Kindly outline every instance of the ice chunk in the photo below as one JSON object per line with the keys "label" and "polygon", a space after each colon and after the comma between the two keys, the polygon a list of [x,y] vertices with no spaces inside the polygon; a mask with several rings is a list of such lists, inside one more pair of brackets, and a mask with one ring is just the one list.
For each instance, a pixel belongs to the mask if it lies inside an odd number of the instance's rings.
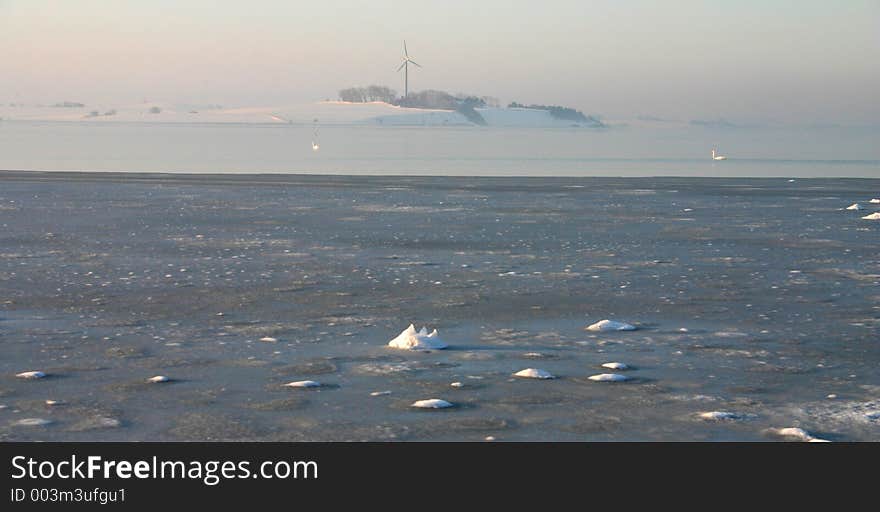
{"label": "ice chunk", "polygon": [[610,373],[604,373],[590,376],[588,380],[599,382],[620,382],[629,380],[629,378],[623,375]]}
{"label": "ice chunk", "polygon": [[439,337],[437,329],[435,329],[429,334],[424,326],[418,333],[412,323],[410,326],[399,335],[388,343],[390,347],[401,349],[416,350],[422,350],[443,349],[448,347]]}
{"label": "ice chunk", "polygon": [[46,426],[52,423],[52,421],[47,419],[39,418],[25,418],[16,421],[12,425],[18,426],[33,427]]}
{"label": "ice chunk", "polygon": [[629,331],[636,330],[636,327],[627,323],[605,319],[588,326],[586,329],[590,331],[602,332],[623,331]]}
{"label": "ice chunk", "polygon": [[737,420],[742,418],[742,416],[736,413],[724,411],[711,411],[707,412],[702,412],[698,414],[698,417],[703,420],[712,421],[720,421]]}
{"label": "ice chunk", "polygon": [[294,381],[283,385],[287,387],[298,388],[313,388],[320,387],[323,385],[317,381],[309,380],[302,381]]}
{"label": "ice chunk", "polygon": [[523,378],[542,379],[554,379],[555,377],[547,371],[540,369],[532,368],[528,368],[514,373],[514,376]]}
{"label": "ice chunk", "polygon": [[435,409],[448,408],[453,406],[453,404],[445,400],[435,398],[433,399],[420,400],[415,402],[410,406],[417,408],[430,409]]}
{"label": "ice chunk", "polygon": [[27,380],[39,379],[43,378],[47,376],[47,374],[41,371],[27,371],[16,374],[16,378],[29,379]]}
{"label": "ice chunk", "polygon": [[807,442],[830,442],[826,440],[814,437],[802,428],[794,427],[788,427],[773,430],[772,432],[782,437]]}

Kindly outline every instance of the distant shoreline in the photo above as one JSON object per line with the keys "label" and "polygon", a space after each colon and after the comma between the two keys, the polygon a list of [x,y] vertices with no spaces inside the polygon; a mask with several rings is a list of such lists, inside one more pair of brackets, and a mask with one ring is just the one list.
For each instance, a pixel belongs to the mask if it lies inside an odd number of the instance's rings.
{"label": "distant shoreline", "polygon": [[[670,175],[646,176],[582,176],[578,177],[556,176],[422,175],[368,174],[246,173],[181,173],[159,172],[80,171],[52,171],[6,170],[0,169],[0,181],[59,182],[101,182],[173,184],[250,185],[294,185],[299,184],[335,186],[387,180],[389,185],[400,184],[401,180],[419,182],[440,181],[480,181],[563,182],[568,184],[574,181],[586,181],[603,182],[621,180],[631,182],[651,180],[661,187],[666,182],[714,182],[734,182],[753,181],[771,182],[788,181],[783,177],[674,176]],[[874,187],[880,182],[880,178],[856,177],[829,178],[825,177],[804,177],[795,180],[826,181],[838,182],[842,180],[870,182]]]}

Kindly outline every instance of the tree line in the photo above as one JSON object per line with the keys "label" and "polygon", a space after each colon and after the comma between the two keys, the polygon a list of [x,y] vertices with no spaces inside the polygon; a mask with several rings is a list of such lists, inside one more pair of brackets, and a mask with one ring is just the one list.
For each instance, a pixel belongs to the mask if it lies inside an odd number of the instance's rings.
{"label": "tree line", "polygon": [[339,90],[339,98],[343,101],[359,103],[368,102],[379,101],[393,104],[397,98],[397,92],[389,87],[376,85],[372,85],[364,87],[355,87]]}
{"label": "tree line", "polygon": [[498,107],[500,103],[497,98],[486,96],[479,97],[462,93],[453,94],[443,91],[430,89],[411,93],[406,97],[398,97],[397,91],[386,86],[370,85],[361,87],[352,87],[340,90],[339,95],[340,100],[348,102],[361,103],[379,101],[398,106],[446,110],[455,110],[464,105],[470,108],[477,108],[489,106]]}

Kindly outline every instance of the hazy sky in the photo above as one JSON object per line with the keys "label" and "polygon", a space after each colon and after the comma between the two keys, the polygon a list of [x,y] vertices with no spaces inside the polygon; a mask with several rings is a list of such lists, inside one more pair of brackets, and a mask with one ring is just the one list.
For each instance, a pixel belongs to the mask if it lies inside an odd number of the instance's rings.
{"label": "hazy sky", "polygon": [[642,1],[522,0],[439,1],[143,0],[0,0],[0,101],[49,102],[63,101],[135,103],[146,99],[168,102],[249,106],[298,103],[335,97],[338,88],[379,82],[403,91],[403,73],[396,73],[405,37],[412,56],[425,67],[410,72],[411,89],[431,88],[496,96],[505,101],[561,104],[616,119],[647,115],[680,120],[724,118],[735,122],[878,123],[880,109],[880,0],[805,1]]}

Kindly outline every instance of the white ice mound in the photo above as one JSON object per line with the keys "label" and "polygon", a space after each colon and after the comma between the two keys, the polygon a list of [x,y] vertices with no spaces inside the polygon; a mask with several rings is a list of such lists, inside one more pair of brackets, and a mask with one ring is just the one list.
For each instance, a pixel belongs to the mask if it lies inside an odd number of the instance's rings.
{"label": "white ice mound", "polygon": [[421,400],[414,402],[411,406],[416,408],[429,409],[435,409],[448,408],[453,406],[453,404],[445,400],[434,398],[436,399],[431,399]]}
{"label": "white ice mound", "polygon": [[619,362],[608,362],[601,364],[602,367],[614,370],[627,370],[630,368],[627,364]]}
{"label": "white ice mound", "polygon": [[34,379],[40,379],[46,377],[45,373],[41,371],[27,371],[16,374],[17,378],[33,380]]}
{"label": "white ice mound", "polygon": [[779,436],[805,442],[830,442],[826,440],[814,437],[806,431],[800,428],[794,427],[789,427],[772,430],[773,432]]}
{"label": "white ice mound", "polygon": [[862,210],[865,208],[862,206],[858,203],[854,203],[846,208],[846,210]]}
{"label": "white ice mound", "polygon": [[162,375],[158,375],[148,379],[147,382],[152,383],[165,383],[170,382],[171,379],[169,377]]}
{"label": "white ice mound", "polygon": [[31,427],[35,427],[46,426],[52,423],[52,421],[48,419],[38,418],[26,418],[15,421],[12,425],[18,426]]}
{"label": "white ice mound", "polygon": [[861,218],[865,220],[880,220],[880,212],[876,212],[862,217]]}
{"label": "white ice mound", "polygon": [[298,388],[312,388],[321,387],[322,384],[316,381],[310,380],[305,380],[303,381],[296,381],[285,384],[283,385],[287,387]]}
{"label": "white ice mound", "polygon": [[629,377],[623,375],[610,373],[604,373],[590,376],[588,380],[599,382],[620,382],[629,380]]}
{"label": "white ice mound", "polygon": [[629,331],[636,330],[636,327],[627,323],[614,321],[606,319],[595,323],[587,327],[587,330],[592,331],[601,332],[624,331]]}
{"label": "white ice mound", "polygon": [[741,419],[741,415],[732,412],[722,411],[710,411],[708,412],[702,412],[698,414],[698,417],[703,420],[710,421],[729,421]]}
{"label": "white ice mound", "polygon": [[880,198],[874,198],[870,200],[869,203],[874,204],[880,204]]}
{"label": "white ice mound", "polygon": [[412,323],[410,326],[399,335],[387,344],[391,347],[400,349],[417,350],[443,349],[448,347],[439,337],[437,329],[435,329],[429,334],[424,326],[418,333]]}
{"label": "white ice mound", "polygon": [[523,378],[542,379],[553,379],[556,377],[551,374],[545,370],[541,369],[532,368],[528,368],[514,373],[514,376]]}

